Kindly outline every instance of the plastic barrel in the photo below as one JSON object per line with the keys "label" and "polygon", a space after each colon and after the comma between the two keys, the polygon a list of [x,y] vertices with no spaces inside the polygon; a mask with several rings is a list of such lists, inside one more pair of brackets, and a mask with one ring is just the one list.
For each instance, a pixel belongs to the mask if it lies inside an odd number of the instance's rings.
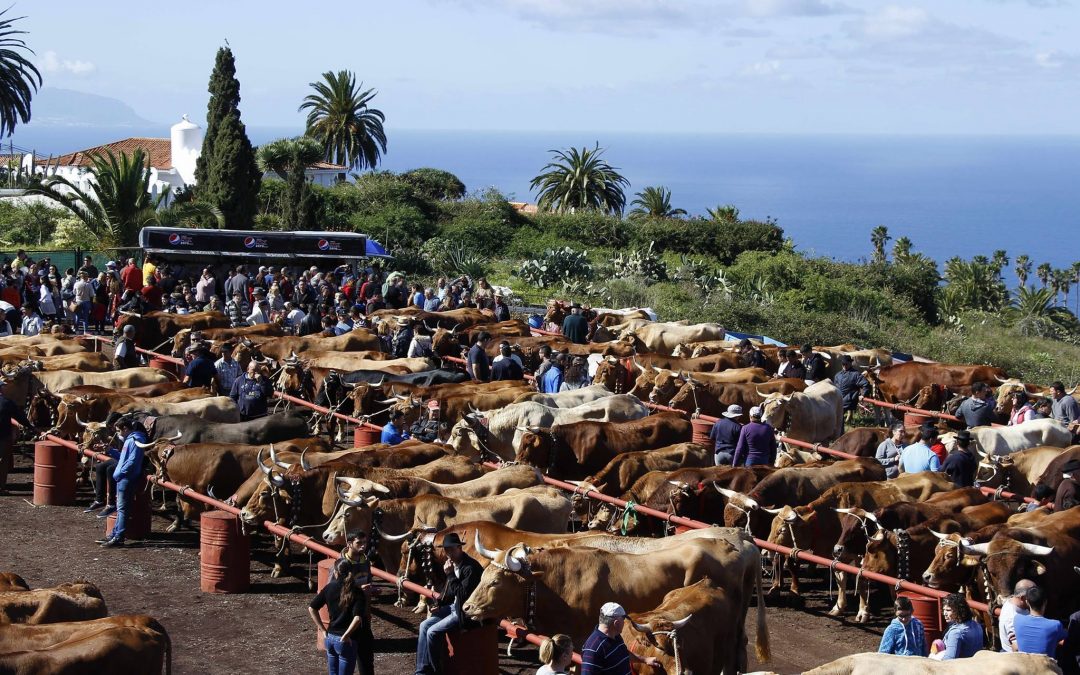
{"label": "plastic barrel", "polygon": [[354,432],[354,447],[360,448],[370,446],[380,442],[381,434],[381,430],[369,425],[358,425]]}
{"label": "plastic barrel", "polygon": [[51,441],[37,441],[35,445],[33,504],[38,505],[65,506],[74,504],[76,489],[76,454],[67,448]]}
{"label": "plastic barrel", "polygon": [[944,623],[939,599],[926,597],[913,592],[902,592],[897,595],[910,599],[913,606],[913,616],[919,619],[924,627],[927,647],[934,641],[943,637]]}
{"label": "plastic barrel", "polygon": [[[328,582],[336,560],[331,558],[324,558],[317,563],[317,586],[320,591]],[[317,646],[320,651],[325,651],[325,632],[320,629],[317,632]],[[319,612],[320,618],[324,623],[329,621],[329,612],[325,606]]]}
{"label": "plastic barrel", "polygon": [[200,568],[201,572],[200,587],[202,591],[210,593],[238,593],[248,590],[250,583],[250,548],[248,538],[242,534],[240,519],[235,515],[222,511],[209,511],[201,513],[200,524]]}
{"label": "plastic barrel", "polygon": [[[151,533],[151,511],[150,496],[144,482],[143,486],[134,492],[131,509],[125,534],[125,539],[144,539]],[[116,513],[107,517],[105,534],[107,538],[111,536],[116,518]]]}
{"label": "plastic barrel", "polygon": [[171,361],[158,357],[151,357],[149,361],[149,366],[158,369],[174,374],[178,373],[178,366]]}
{"label": "plastic barrel", "polygon": [[924,422],[931,421],[933,418],[929,416],[907,412],[904,414],[903,423],[905,427],[920,427]]}
{"label": "plastic barrel", "polygon": [[497,675],[499,668],[498,629],[493,624],[463,631],[454,631],[447,634],[448,652],[444,670],[447,675]]}
{"label": "plastic barrel", "polygon": [[706,447],[710,447],[709,434],[714,423],[695,418],[691,420],[692,426],[692,442]]}

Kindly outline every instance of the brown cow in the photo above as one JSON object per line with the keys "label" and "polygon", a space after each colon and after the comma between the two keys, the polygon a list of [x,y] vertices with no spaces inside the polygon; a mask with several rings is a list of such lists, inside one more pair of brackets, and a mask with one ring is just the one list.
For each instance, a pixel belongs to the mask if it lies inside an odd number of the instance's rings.
{"label": "brown cow", "polygon": [[301,354],[308,351],[340,351],[345,352],[369,350],[376,351],[381,350],[381,342],[376,334],[363,329],[357,329],[339,336],[331,337],[311,336],[299,337],[287,336],[259,344],[252,350],[255,356],[268,357],[282,363],[293,354]]}
{"label": "brown cow", "polygon": [[171,673],[172,659],[171,639],[161,624],[151,617],[138,615],[126,615],[88,621],[71,622],[41,626],[11,626],[7,628],[0,651],[0,671],[32,675],[97,675],[101,673],[162,673]]}
{"label": "brown cow", "polygon": [[0,591],[12,591],[29,590],[29,586],[25,580],[19,575],[11,572],[0,572]]}
{"label": "brown cow", "polygon": [[865,371],[865,375],[873,388],[876,397],[892,403],[910,404],[925,386],[936,384],[952,389],[968,386],[978,381],[990,383],[1006,377],[1005,371],[997,367],[978,365],[961,365],[918,362],[913,361]]}
{"label": "brown cow", "polygon": [[99,589],[93,584],[86,582],[76,582],[49,588],[0,592],[0,625],[16,623],[32,625],[68,621],[79,621],[107,616],[107,607]]}
{"label": "brown cow", "polygon": [[677,413],[665,412],[641,419],[624,422],[608,422],[586,421],[556,425],[545,431],[527,431],[522,435],[518,461],[538,467],[550,475],[566,478],[580,479],[603,468],[615,455],[630,451],[664,447],[672,444],[691,441],[692,426],[689,420]]}
{"label": "brown cow", "polygon": [[[214,328],[229,328],[230,319],[220,312],[200,312],[183,315],[159,311],[155,311],[142,315],[122,311],[121,316],[116,323],[114,334],[118,336],[126,325],[135,326],[137,344],[146,349],[157,352],[162,347],[171,342],[174,336],[182,329],[203,330]],[[167,353],[172,350],[166,350],[160,353]]]}
{"label": "brown cow", "polygon": [[183,329],[176,333],[173,339],[172,356],[177,357],[182,357],[190,345],[193,334],[200,339],[214,343],[215,353],[219,353],[220,345],[225,342],[240,339],[267,338],[275,338],[284,336],[284,332],[281,326],[275,323],[269,323],[252,326],[244,326],[233,328],[214,328],[197,331],[189,329]]}
{"label": "brown cow", "polygon": [[679,443],[667,447],[651,450],[632,451],[620,454],[610,460],[606,466],[584,480],[583,485],[609,496],[618,496],[630,488],[637,479],[649,472],[661,470],[670,471],[686,467],[701,467],[710,465],[713,459],[711,449],[692,443]]}
{"label": "brown cow", "polygon": [[97,352],[82,352],[84,353],[63,354],[52,356],[17,358],[0,357],[0,364],[7,365],[17,365],[25,363],[38,371],[71,370],[90,372],[103,372],[114,369],[113,363],[105,354]]}
{"label": "brown cow", "polygon": [[788,394],[805,390],[807,386],[804,380],[789,378],[780,379],[758,384],[748,384],[701,382],[692,377],[670,401],[669,407],[687,412],[718,417],[734,404],[740,405],[744,411],[739,420],[744,423],[749,421],[749,409],[765,400],[765,395],[773,393]]}

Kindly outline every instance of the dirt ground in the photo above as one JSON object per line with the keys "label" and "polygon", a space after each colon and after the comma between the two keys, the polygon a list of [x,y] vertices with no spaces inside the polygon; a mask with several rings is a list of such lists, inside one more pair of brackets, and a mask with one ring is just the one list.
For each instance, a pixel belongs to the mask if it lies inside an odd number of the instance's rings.
{"label": "dirt ground", "polygon": [[[18,572],[35,588],[84,579],[99,585],[111,614],[140,613],[155,616],[168,629],[173,643],[173,672],[180,674],[285,673],[325,673],[325,659],[316,649],[315,631],[305,610],[309,599],[307,555],[299,555],[291,577],[274,580],[270,576],[272,554],[268,538],[252,547],[251,591],[235,595],[205,594],[199,590],[199,548],[197,532],[164,533],[169,520],[155,515],[151,538],[123,549],[102,549],[93,542],[104,535],[104,521],[81,512],[92,496],[88,488],[80,489],[79,507],[34,507],[32,503],[32,456],[20,453],[9,481],[10,495],[0,496],[0,522],[6,537],[0,548],[0,571]],[[876,618],[869,626],[860,626],[826,616],[830,605],[825,582],[812,581],[804,584],[803,610],[784,597],[769,601],[768,618],[774,658],[770,664],[754,664],[751,650],[751,668],[792,674],[850,653],[875,650],[886,622],[881,606],[889,601],[885,591],[875,596]],[[413,672],[417,615],[393,606],[395,590],[385,584],[373,610],[373,631],[376,637],[376,671],[381,675],[405,675]],[[539,665],[534,648],[514,650],[512,657],[505,656],[506,640],[500,643],[500,673],[531,675]],[[746,626],[753,636],[753,611]]]}

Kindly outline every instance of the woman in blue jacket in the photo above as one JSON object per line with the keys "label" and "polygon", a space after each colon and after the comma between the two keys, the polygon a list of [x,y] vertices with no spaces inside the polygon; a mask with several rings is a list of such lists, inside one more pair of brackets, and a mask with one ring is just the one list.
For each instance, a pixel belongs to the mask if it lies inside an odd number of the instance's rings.
{"label": "woman in blue jacket", "polygon": [[885,630],[879,646],[879,653],[884,653],[909,656],[928,656],[928,651],[925,638],[924,627],[920,620],[913,616],[913,606],[909,598],[901,596],[894,601],[895,617]]}
{"label": "woman in blue jacket", "polygon": [[121,418],[116,424],[118,434],[123,441],[122,449],[118,452],[110,447],[108,454],[117,459],[117,465],[113,473],[116,486],[116,518],[111,534],[108,538],[97,541],[105,547],[114,547],[123,546],[127,520],[135,491],[142,488],[144,452],[138,443],[147,444],[146,430],[140,422],[134,422],[127,418]]}

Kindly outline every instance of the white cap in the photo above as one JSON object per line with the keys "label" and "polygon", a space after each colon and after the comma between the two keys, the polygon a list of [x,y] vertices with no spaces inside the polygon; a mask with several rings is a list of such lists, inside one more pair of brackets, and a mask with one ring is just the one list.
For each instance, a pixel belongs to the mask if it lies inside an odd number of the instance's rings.
{"label": "white cap", "polygon": [[603,605],[601,609],[601,613],[603,616],[616,618],[625,617],[627,614],[624,608],[620,604],[613,602],[608,602]]}
{"label": "white cap", "polygon": [[753,418],[760,418],[762,414],[762,407],[758,406],[751,407],[749,415]]}

